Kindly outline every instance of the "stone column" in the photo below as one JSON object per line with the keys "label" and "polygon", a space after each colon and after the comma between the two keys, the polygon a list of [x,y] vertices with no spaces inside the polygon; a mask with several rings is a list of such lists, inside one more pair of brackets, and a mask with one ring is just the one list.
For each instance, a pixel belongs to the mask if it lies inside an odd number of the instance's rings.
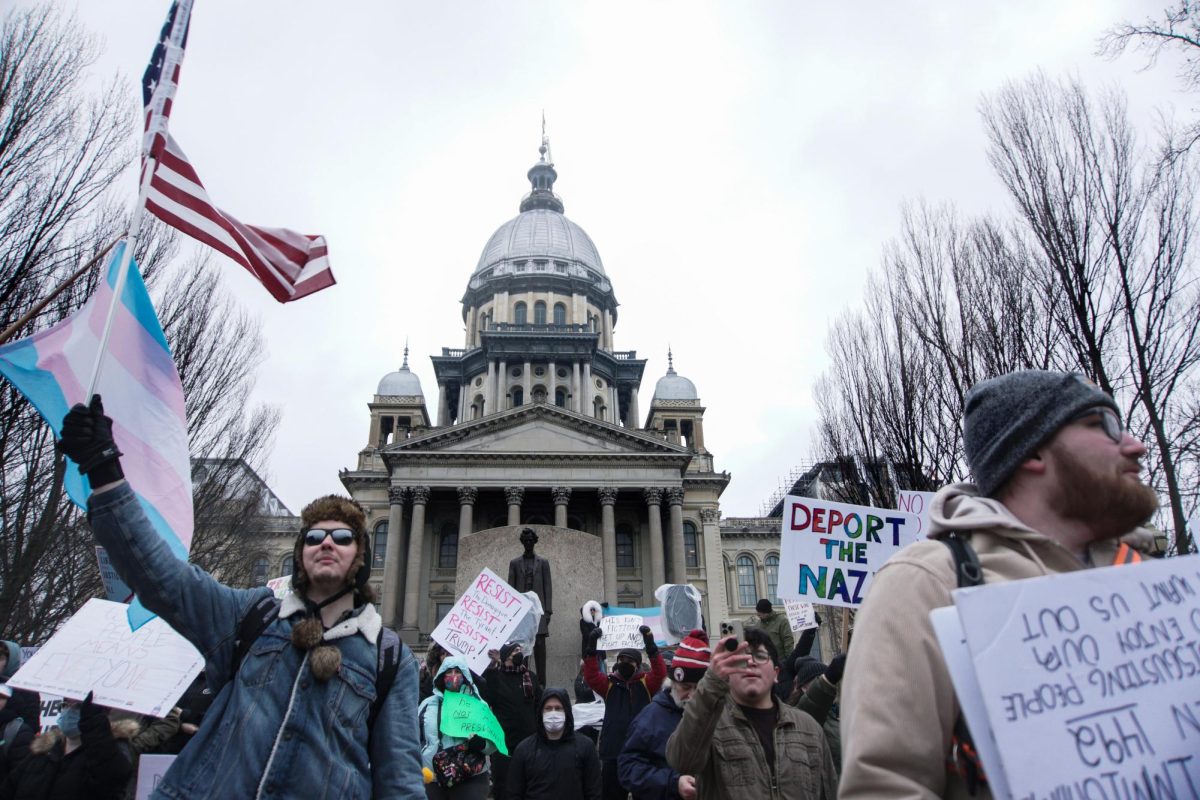
{"label": "stone column", "polygon": [[497,383],[496,404],[493,411],[501,411],[506,409],[507,379],[507,364],[504,359],[500,359],[498,363],[497,372]]}
{"label": "stone column", "polygon": [[684,496],[684,490],[679,487],[672,487],[667,489],[665,493],[669,505],[671,546],[671,582],[678,583],[687,583],[686,562],[684,550],[682,508]]}
{"label": "stone column", "polygon": [[630,401],[627,416],[627,426],[636,429],[641,427],[641,423],[639,418],[638,397],[638,388],[635,386],[631,388]]}
{"label": "stone column", "polygon": [[666,582],[665,573],[664,546],[661,518],[662,489],[656,488],[645,488],[643,493],[648,509],[650,535],[651,573],[652,586],[651,592]]}
{"label": "stone column", "polygon": [[556,363],[552,359],[548,364],[547,399],[547,403],[551,405],[555,405],[556,383],[557,385]]}
{"label": "stone column", "polygon": [[592,417],[594,413],[592,398],[593,389],[592,385],[591,366],[590,361],[583,362],[582,373],[582,382],[580,396],[581,407],[580,412]]}
{"label": "stone column", "polygon": [[445,384],[440,383],[438,397],[438,422],[439,426],[444,426],[449,424],[449,412],[447,396],[447,390]]}
{"label": "stone column", "polygon": [[527,404],[532,403],[532,370],[530,360],[525,360],[523,364],[523,370],[522,374],[523,380],[523,404]]}
{"label": "stone column", "polygon": [[618,600],[616,566],[616,552],[614,506],[618,495],[618,489],[611,487],[600,487],[598,492],[602,513],[602,529],[604,593],[603,601],[608,602],[612,608],[616,606]]}
{"label": "stone column", "polygon": [[408,490],[403,487],[393,486],[388,489],[389,510],[388,525],[388,537],[385,552],[381,604],[381,613],[383,624],[389,627],[394,627],[396,614],[400,605],[399,600],[403,596],[399,572],[399,556],[403,541],[403,506]]}
{"label": "stone column", "polygon": [[[418,607],[420,592],[421,562],[425,532],[425,511],[430,495],[429,487],[420,486],[411,488],[412,510],[412,517],[407,558],[402,628],[407,631],[418,631]],[[411,640],[416,641],[417,635],[411,634]]]}
{"label": "stone column", "polygon": [[459,538],[460,546],[463,539],[473,532],[473,508],[478,496],[478,488],[469,486],[464,486],[457,489],[457,494],[460,505]]}
{"label": "stone column", "polygon": [[700,510],[704,541],[703,561],[708,586],[703,600],[705,617],[715,629],[719,630],[720,622],[731,618],[730,609],[726,606],[727,596],[725,585],[726,576],[721,552],[719,522],[720,513],[718,508],[705,508]]}
{"label": "stone column", "polygon": [[488,414],[495,413],[497,409],[497,381],[496,364],[495,360],[489,358],[485,386],[485,404],[484,413]]}
{"label": "stone column", "polygon": [[572,491],[570,487],[552,487],[552,496],[555,509],[555,526],[564,528],[568,527],[568,515],[567,517],[568,505]]}
{"label": "stone column", "polygon": [[621,424],[621,419],[619,412],[619,394],[616,385],[610,385],[609,392],[611,400],[610,405],[611,410],[610,415],[610,421],[616,424]]}
{"label": "stone column", "polygon": [[521,507],[525,489],[522,487],[505,487],[504,492],[508,508],[508,514],[507,525],[512,526],[520,525]]}
{"label": "stone column", "polygon": [[572,362],[572,382],[573,406],[575,411],[582,413],[582,393],[580,384],[581,380],[580,373],[580,365],[578,361]]}

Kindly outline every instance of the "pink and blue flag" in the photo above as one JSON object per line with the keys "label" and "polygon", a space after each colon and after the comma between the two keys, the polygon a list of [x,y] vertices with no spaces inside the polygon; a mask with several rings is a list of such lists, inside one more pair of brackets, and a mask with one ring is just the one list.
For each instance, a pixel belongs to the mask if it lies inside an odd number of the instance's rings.
{"label": "pink and blue flag", "polygon": [[[168,345],[136,263],[130,258],[128,276],[118,305],[96,391],[102,396],[106,414],[113,419],[114,440],[123,454],[122,468],[153,527],[179,559],[187,561],[193,530],[193,513],[187,428],[183,388]],[[90,299],[72,316],[27,338],[0,346],[0,372],[26,397],[59,437],[63,419],[72,404],[89,402],[86,393],[126,242],[120,244],[110,252],[106,276]],[[90,490],[86,479],[69,459],[64,485],[72,501],[84,509]],[[153,617],[136,600],[130,605],[129,618],[134,629]]]}

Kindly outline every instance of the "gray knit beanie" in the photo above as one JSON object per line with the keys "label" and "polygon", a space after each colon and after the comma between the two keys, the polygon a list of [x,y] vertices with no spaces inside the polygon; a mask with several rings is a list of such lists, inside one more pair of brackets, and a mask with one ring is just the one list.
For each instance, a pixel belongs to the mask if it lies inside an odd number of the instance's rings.
{"label": "gray knit beanie", "polygon": [[980,495],[991,496],[1016,472],[1019,465],[1076,415],[1090,408],[1103,406],[1120,413],[1113,399],[1081,374],[1026,369],[978,382],[968,391],[964,404],[964,452]]}

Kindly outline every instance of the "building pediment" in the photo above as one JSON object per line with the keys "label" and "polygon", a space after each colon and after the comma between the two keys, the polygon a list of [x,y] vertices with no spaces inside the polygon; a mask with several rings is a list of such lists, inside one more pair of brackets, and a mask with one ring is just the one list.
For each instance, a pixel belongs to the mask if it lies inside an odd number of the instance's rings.
{"label": "building pediment", "polygon": [[388,446],[379,452],[385,462],[406,460],[419,454],[436,455],[546,457],[665,457],[685,463],[692,456],[689,450],[648,433],[631,430],[548,404],[530,404],[462,424],[435,430]]}

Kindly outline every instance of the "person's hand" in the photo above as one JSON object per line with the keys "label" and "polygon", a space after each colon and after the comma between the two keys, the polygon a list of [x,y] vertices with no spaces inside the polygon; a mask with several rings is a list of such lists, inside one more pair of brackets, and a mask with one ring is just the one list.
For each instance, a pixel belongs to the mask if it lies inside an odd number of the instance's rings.
{"label": "person's hand", "polygon": [[492,666],[498,666],[500,663],[500,655],[499,650],[495,649],[490,649],[486,652],[489,658]]}
{"label": "person's hand", "polygon": [[658,648],[653,635],[652,629],[646,625],[639,626],[639,631],[642,635],[647,656],[652,658],[658,653]]}
{"label": "person's hand", "polygon": [[677,785],[677,791],[682,800],[696,800],[698,794],[694,777],[689,775],[681,775],[678,780]]}
{"label": "person's hand", "polygon": [[[710,660],[709,671],[722,680],[728,681],[732,674],[744,669],[749,658],[750,646],[748,642],[737,642],[736,636],[729,636],[721,640],[713,650]],[[732,650],[727,649],[726,642],[734,642],[737,646]]]}
{"label": "person's hand", "polygon": [[192,723],[182,723],[180,727],[180,731],[185,734],[190,735],[194,735],[198,730],[198,726]]}
{"label": "person's hand", "polygon": [[596,652],[598,643],[603,635],[603,630],[598,626],[594,626],[592,630],[585,636],[585,655],[591,655]]}
{"label": "person's hand", "polygon": [[846,654],[842,653],[833,658],[827,667],[824,673],[824,677],[833,685],[838,685],[844,673]]}
{"label": "person's hand", "polygon": [[75,404],[64,418],[60,446],[63,453],[77,463],[79,472],[87,476],[93,487],[115,482],[124,477],[119,460],[122,454],[116,447],[112,433],[113,421],[104,414],[101,396],[94,395],[89,406]]}
{"label": "person's hand", "polygon": [[477,735],[472,734],[466,743],[466,747],[468,751],[477,753],[481,752],[485,749],[487,740]]}
{"label": "person's hand", "polygon": [[93,702],[94,692],[90,691],[80,704],[80,720],[82,721],[99,717],[106,717],[107,711],[104,707],[97,705]]}

